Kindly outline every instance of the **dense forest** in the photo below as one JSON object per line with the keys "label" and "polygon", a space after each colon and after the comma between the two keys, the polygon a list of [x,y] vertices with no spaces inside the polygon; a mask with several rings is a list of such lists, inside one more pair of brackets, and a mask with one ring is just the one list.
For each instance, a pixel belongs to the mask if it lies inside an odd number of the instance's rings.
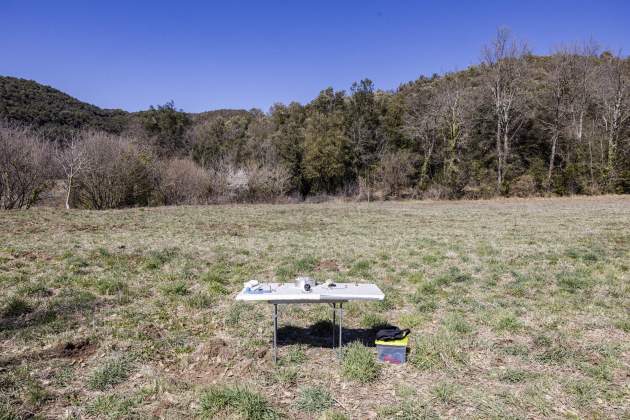
{"label": "dense forest", "polygon": [[[463,71],[418,78],[391,91],[376,90],[368,78],[354,83],[347,92],[326,88],[309,103],[274,104],[270,110],[220,110],[197,114],[184,113],[171,102],[136,113],[102,109],[81,102],[54,89],[30,81],[0,76],[0,171],[4,172],[0,195],[4,209],[32,205],[53,179],[64,180],[68,206],[102,208],[139,205],[276,200],[288,197],[299,200],[326,195],[346,195],[360,199],[423,198],[485,198],[499,195],[516,196],[617,193],[630,193],[630,59],[600,50],[593,42],[558,49],[548,56],[536,56],[502,28],[495,39],[482,49],[482,62]],[[47,153],[54,159],[43,158],[49,171],[36,186],[18,188],[9,173],[24,172]],[[16,146],[29,143],[35,151]],[[27,196],[18,200],[16,190]]]}

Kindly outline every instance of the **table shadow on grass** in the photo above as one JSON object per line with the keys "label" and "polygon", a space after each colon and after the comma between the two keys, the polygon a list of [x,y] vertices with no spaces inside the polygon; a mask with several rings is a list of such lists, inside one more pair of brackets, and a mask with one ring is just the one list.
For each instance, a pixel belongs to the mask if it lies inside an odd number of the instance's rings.
{"label": "table shadow on grass", "polygon": [[[333,348],[333,327],[331,321],[319,321],[307,327],[301,327],[290,325],[284,325],[278,328],[278,335],[277,339],[278,347],[293,345],[298,344],[314,347]],[[380,329],[389,327],[393,327],[389,324],[371,328],[359,328],[343,327],[342,342],[343,346],[357,341],[368,347],[375,347],[376,332]],[[337,346],[337,342],[339,335],[339,327],[336,323],[335,330],[335,346]]]}

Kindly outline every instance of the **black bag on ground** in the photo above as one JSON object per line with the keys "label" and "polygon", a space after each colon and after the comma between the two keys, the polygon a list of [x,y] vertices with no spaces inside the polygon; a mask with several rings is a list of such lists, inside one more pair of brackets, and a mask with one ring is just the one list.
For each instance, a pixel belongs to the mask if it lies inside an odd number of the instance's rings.
{"label": "black bag on ground", "polygon": [[410,333],[410,329],[405,329],[401,330],[400,328],[394,327],[392,328],[388,328],[379,330],[376,335],[376,339],[382,341],[399,340],[404,338]]}

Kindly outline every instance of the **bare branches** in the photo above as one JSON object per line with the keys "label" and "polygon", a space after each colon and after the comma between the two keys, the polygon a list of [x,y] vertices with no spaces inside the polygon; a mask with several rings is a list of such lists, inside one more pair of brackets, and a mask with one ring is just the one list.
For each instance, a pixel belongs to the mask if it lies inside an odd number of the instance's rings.
{"label": "bare branches", "polygon": [[630,85],[628,63],[618,57],[608,54],[599,68],[598,87],[599,94],[598,103],[600,116],[606,136],[608,152],[607,156],[606,175],[609,185],[615,184],[618,176],[618,149],[622,134],[625,128],[630,121]]}
{"label": "bare branches", "polygon": [[89,170],[89,166],[91,161],[81,137],[75,135],[64,148],[57,148],[54,155],[57,163],[60,167],[65,175],[64,186],[66,191],[65,198],[65,205],[66,209],[70,209],[70,201],[73,185],[76,177],[84,171]]}
{"label": "bare branches", "polygon": [[10,126],[0,123],[0,209],[11,209],[28,208],[38,201],[42,193],[49,187],[52,169],[50,165],[50,148],[49,144],[36,137],[31,131],[25,128]]}
{"label": "bare branches", "polygon": [[497,190],[501,190],[504,181],[510,154],[510,142],[513,132],[520,127],[519,120],[523,115],[522,108],[524,104],[524,88],[523,81],[526,71],[526,63],[524,59],[529,52],[527,45],[511,39],[510,31],[505,28],[499,28],[495,39],[488,45],[483,48],[483,62],[486,72],[485,84],[492,97],[496,124],[495,134],[496,138],[497,170]]}

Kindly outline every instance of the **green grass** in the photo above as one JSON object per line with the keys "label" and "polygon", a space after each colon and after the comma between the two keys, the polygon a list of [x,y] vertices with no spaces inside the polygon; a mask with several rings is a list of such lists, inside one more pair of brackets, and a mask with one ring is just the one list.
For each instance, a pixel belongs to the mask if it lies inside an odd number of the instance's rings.
{"label": "green grass", "polygon": [[220,387],[216,386],[209,389],[202,394],[200,398],[200,413],[201,417],[211,419],[233,414],[239,415],[242,418],[250,420],[267,420],[276,419],[280,417],[278,413],[273,409],[264,397],[257,393],[242,387]]}
{"label": "green grass", "polygon": [[522,383],[528,381],[537,377],[536,374],[525,370],[515,369],[507,369],[499,374],[499,379],[503,382],[515,384],[518,383]]}
{"label": "green grass", "polygon": [[[624,385],[630,350],[630,329],[626,308],[630,307],[630,198],[620,196],[453,202],[330,202],[318,204],[188,206],[95,211],[38,208],[0,213],[0,412],[20,418],[55,418],[66,413],[92,418],[178,418],[209,417],[364,418],[370,412],[381,418],[623,418],[630,392]],[[344,305],[344,342],[369,342],[382,323],[412,329],[407,365],[394,366],[377,362],[375,348],[352,344],[341,361],[331,347],[331,307],[324,305],[281,305],[279,309],[279,365],[271,364],[271,306],[235,302],[233,298],[245,280],[290,281],[299,274],[340,282],[365,280],[379,284],[385,295],[384,302],[352,302]],[[325,390],[334,400],[333,407],[306,412],[296,404],[306,389]],[[318,401],[314,392],[306,401]]]}
{"label": "green grass", "polygon": [[458,401],[458,392],[457,388],[454,384],[446,382],[442,382],[432,387],[431,392],[435,398],[439,401],[444,404],[452,404]]}
{"label": "green grass", "polygon": [[90,389],[99,390],[107,390],[125,381],[129,377],[131,370],[131,365],[130,361],[123,357],[118,357],[107,361],[92,371],[87,384]]}
{"label": "green grass", "polygon": [[116,395],[99,395],[87,405],[87,413],[93,416],[111,419],[123,419],[132,417],[133,407],[138,403],[133,399],[127,398]]}
{"label": "green grass", "polygon": [[462,315],[458,314],[452,314],[444,319],[444,325],[446,329],[452,332],[460,334],[469,334],[473,332],[473,327]]}
{"label": "green grass", "polygon": [[306,387],[301,389],[295,404],[296,408],[301,411],[308,413],[319,413],[331,407],[334,401],[332,397],[328,391],[321,387],[316,386],[314,387]]}
{"label": "green grass", "polygon": [[501,332],[505,331],[510,332],[515,332],[523,328],[523,325],[516,315],[512,314],[508,314],[500,317],[497,321],[495,326],[495,330]]}
{"label": "green grass", "polygon": [[353,342],[344,349],[342,365],[342,371],[344,378],[361,383],[366,383],[375,381],[379,376],[381,367],[377,362],[375,352],[358,342]]}
{"label": "green grass", "polygon": [[294,363],[299,364],[305,362],[307,359],[305,351],[305,346],[301,345],[294,345],[289,348],[287,353],[286,360],[289,363]]}
{"label": "green grass", "polygon": [[363,316],[361,320],[361,326],[371,329],[378,329],[388,325],[388,321],[384,317],[378,314],[372,313],[368,313]]}
{"label": "green grass", "polygon": [[33,309],[31,305],[25,300],[15,296],[11,296],[8,300],[4,305],[2,309],[2,316],[7,317],[15,317],[23,315],[30,313]]}
{"label": "green grass", "polygon": [[418,337],[413,344],[413,346],[409,361],[412,365],[421,370],[431,370],[445,368],[451,368],[466,364],[468,360],[463,341],[449,332],[441,331],[435,334]]}
{"label": "green grass", "polygon": [[165,295],[176,296],[187,296],[190,292],[188,286],[184,281],[177,281],[172,283],[168,283],[162,287],[162,291]]}

